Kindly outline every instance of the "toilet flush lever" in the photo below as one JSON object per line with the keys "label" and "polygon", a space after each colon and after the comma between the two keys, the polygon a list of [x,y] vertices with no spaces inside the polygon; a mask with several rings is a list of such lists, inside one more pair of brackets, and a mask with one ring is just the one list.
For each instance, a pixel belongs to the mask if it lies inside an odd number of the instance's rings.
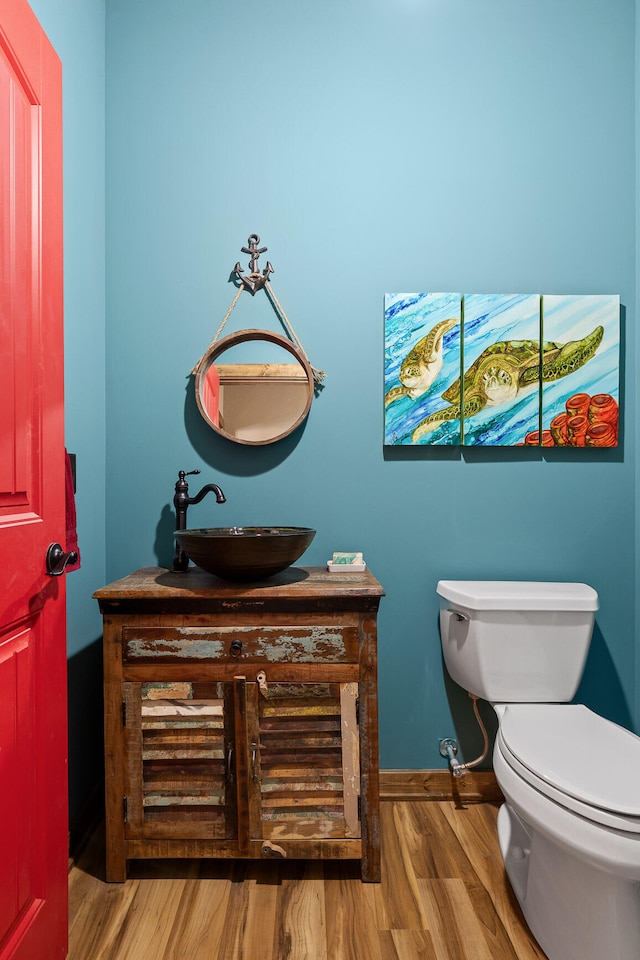
{"label": "toilet flush lever", "polygon": [[449,609],[449,612],[453,614],[457,621],[469,621],[469,616],[457,610]]}

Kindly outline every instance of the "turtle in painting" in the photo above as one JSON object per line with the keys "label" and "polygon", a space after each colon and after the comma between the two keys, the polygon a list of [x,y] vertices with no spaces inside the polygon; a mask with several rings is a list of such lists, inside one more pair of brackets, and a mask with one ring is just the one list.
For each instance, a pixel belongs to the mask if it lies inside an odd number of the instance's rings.
{"label": "turtle in painting", "polygon": [[390,388],[385,397],[385,407],[404,396],[415,399],[421,396],[430,388],[442,367],[443,359],[443,338],[445,333],[459,323],[459,318],[450,318],[441,321],[432,328],[427,335],[418,341],[411,349],[402,363],[398,377],[401,385]]}
{"label": "turtle in painting", "polygon": [[464,374],[462,396],[460,377],[441,394],[450,405],[432,413],[418,424],[412,434],[412,442],[416,442],[424,435],[436,429],[443,423],[464,417],[469,418],[488,406],[499,406],[513,401],[521,391],[539,382],[541,373],[543,382],[558,380],[580,368],[594,356],[603,339],[604,331],[603,326],[597,326],[591,333],[581,339],[562,344],[551,342],[544,342],[541,353],[539,341],[529,340],[500,341],[487,347]]}

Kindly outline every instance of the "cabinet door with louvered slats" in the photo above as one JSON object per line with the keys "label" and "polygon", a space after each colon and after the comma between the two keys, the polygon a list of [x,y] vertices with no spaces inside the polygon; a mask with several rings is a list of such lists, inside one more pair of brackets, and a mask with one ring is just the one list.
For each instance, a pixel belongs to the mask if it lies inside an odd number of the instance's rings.
{"label": "cabinet door with louvered slats", "polygon": [[358,683],[248,683],[247,705],[251,760],[251,807],[252,836],[262,840],[360,838],[359,803],[360,784],[357,709]]}
{"label": "cabinet door with louvered slats", "polygon": [[130,837],[227,839],[234,837],[237,831],[233,774],[233,723],[232,690],[229,684],[214,682],[180,682],[124,682],[123,714],[126,758],[126,835]]}

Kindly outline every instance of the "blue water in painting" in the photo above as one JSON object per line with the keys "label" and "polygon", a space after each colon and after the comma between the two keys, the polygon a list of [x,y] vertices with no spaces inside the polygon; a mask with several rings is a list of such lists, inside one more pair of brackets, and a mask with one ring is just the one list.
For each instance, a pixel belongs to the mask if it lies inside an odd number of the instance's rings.
{"label": "blue water in painting", "polygon": [[[544,296],[544,340],[563,344],[583,337],[600,324],[605,328],[605,335],[596,355],[581,368],[565,378],[543,385],[543,428],[547,428],[554,416],[564,410],[566,399],[576,392],[607,393],[619,400],[619,299],[615,296]],[[540,340],[540,295],[464,295],[464,362],[465,370],[490,344],[503,340]],[[437,294],[387,294],[385,298],[385,394],[399,383],[398,376],[402,362],[409,350],[441,320],[461,316],[462,295],[453,293]],[[385,412],[385,444],[412,444],[412,432],[425,417],[448,406],[441,394],[460,376],[461,327],[459,323],[443,337],[443,366],[429,390],[417,399],[403,397],[389,405]],[[537,384],[510,403],[494,407],[487,406],[464,423],[464,445],[517,445],[523,442],[526,434],[539,426],[540,392]],[[460,419],[444,423],[417,441],[422,444],[450,445],[460,443]]]}
{"label": "blue water in painting", "polygon": [[594,357],[581,368],[566,378],[544,384],[542,412],[543,428],[547,430],[552,418],[565,410],[565,400],[576,392],[610,394],[619,404],[619,329],[620,305],[618,296],[545,296],[543,298],[543,338],[563,343],[583,337],[601,324],[604,328],[604,337]]}
{"label": "blue water in painting", "polygon": [[[449,318],[460,318],[462,295],[453,293],[419,293],[415,294],[387,294],[385,298],[385,394],[399,383],[398,376],[402,362],[409,350],[439,322]],[[443,367],[431,388],[416,401],[404,396],[388,406],[385,412],[385,444],[412,444],[411,435],[415,427],[429,414],[446,405],[439,394],[460,375],[460,322],[443,337]],[[456,444],[460,442],[460,421],[451,421],[428,435],[425,440],[432,444]]]}

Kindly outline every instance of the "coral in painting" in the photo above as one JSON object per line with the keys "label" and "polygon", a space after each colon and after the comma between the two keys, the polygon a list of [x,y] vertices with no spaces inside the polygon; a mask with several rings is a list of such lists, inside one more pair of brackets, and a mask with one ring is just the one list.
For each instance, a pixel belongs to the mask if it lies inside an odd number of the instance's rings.
{"label": "coral in painting", "polygon": [[[609,394],[598,394],[591,396],[587,393],[577,393],[565,401],[565,409],[550,420],[549,429],[542,431],[543,445],[552,446],[613,447],[618,445],[618,425],[619,407],[614,397]],[[525,437],[525,442],[533,442]]]}

